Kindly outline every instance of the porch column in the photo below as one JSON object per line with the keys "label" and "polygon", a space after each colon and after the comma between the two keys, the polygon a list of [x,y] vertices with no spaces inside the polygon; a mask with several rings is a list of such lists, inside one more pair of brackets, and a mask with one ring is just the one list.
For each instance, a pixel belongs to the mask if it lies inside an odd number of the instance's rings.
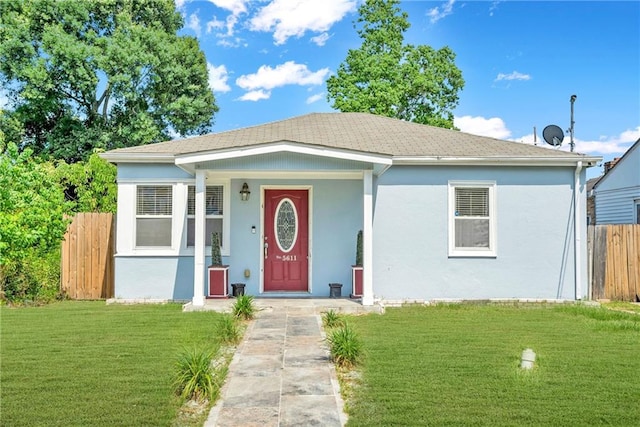
{"label": "porch column", "polygon": [[366,170],[363,176],[363,213],[364,211],[363,220],[363,288],[362,305],[373,305],[373,301],[372,254],[372,235],[373,231],[372,222],[373,203],[372,192],[372,170]]}
{"label": "porch column", "polygon": [[205,184],[206,172],[203,170],[196,170],[195,197],[195,231],[194,254],[194,288],[192,304],[195,306],[204,306],[205,266],[205,194],[206,182]]}

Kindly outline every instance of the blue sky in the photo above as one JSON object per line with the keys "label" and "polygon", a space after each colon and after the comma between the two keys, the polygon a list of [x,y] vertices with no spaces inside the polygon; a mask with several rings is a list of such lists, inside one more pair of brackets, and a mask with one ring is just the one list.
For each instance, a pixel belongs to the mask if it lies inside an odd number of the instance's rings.
{"label": "blue sky", "polygon": [[[408,13],[411,26],[404,39],[410,44],[427,44],[437,48],[448,45],[457,53],[456,64],[462,70],[466,83],[455,111],[455,123],[462,131],[533,144],[533,127],[537,128],[538,144],[542,144],[542,129],[549,124],[556,124],[566,131],[570,125],[570,95],[577,95],[574,110],[576,151],[603,156],[605,161],[620,155],[640,137],[640,1],[475,1],[450,0],[446,1],[402,1],[400,7]],[[274,0],[252,1],[238,0],[177,0],[177,6],[185,18],[183,33],[197,36],[209,62],[210,84],[220,108],[213,131],[218,132],[282,119],[312,112],[333,111],[326,99],[326,80],[345,58],[349,49],[361,45],[352,24],[357,17],[358,0]],[[598,175],[602,168],[591,168],[589,177]],[[568,131],[561,149],[569,149]]]}

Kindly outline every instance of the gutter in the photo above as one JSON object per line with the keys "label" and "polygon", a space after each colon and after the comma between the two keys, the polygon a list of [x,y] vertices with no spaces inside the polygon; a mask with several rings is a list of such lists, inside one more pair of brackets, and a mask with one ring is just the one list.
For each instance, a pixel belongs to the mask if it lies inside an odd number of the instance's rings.
{"label": "gutter", "polygon": [[104,152],[99,154],[100,157],[112,163],[175,163],[175,156],[171,154],[157,153],[149,154],[151,153],[114,153]]}
{"label": "gutter", "polygon": [[577,161],[574,179],[574,262],[575,264],[574,269],[576,300],[582,300],[582,233],[582,222],[580,204],[580,191],[579,193],[580,176],[583,166],[582,161]]}
{"label": "gutter", "polygon": [[[529,166],[574,166],[576,163],[576,157],[473,157],[433,156],[417,156],[407,157],[397,156],[393,158],[393,165],[475,165],[498,166],[520,166],[524,165]],[[595,166],[597,162],[601,160],[601,157],[584,156],[579,161],[587,167]]]}

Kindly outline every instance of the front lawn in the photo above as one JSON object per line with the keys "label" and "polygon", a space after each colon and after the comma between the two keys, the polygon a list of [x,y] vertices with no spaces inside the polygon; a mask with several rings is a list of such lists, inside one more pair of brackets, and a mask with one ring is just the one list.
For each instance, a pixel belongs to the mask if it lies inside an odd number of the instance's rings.
{"label": "front lawn", "polygon": [[[472,305],[412,306],[387,310],[385,315],[352,317],[348,320],[362,339],[366,353],[359,369],[360,383],[348,400],[349,426],[432,425],[540,426],[637,425],[640,418],[640,316],[597,308],[578,306],[524,305],[520,306]],[[526,348],[532,348],[537,354],[536,366],[530,372],[519,369],[521,353]]]}
{"label": "front lawn", "polygon": [[180,305],[107,305],[103,302],[62,302],[40,307],[18,308],[0,307],[1,358],[0,375],[1,396],[0,421],[2,425],[20,426],[33,425],[150,426],[171,425],[182,402],[175,396],[171,385],[175,362],[183,349],[204,348],[215,350],[219,347],[216,331],[219,314],[211,312],[182,313]]}

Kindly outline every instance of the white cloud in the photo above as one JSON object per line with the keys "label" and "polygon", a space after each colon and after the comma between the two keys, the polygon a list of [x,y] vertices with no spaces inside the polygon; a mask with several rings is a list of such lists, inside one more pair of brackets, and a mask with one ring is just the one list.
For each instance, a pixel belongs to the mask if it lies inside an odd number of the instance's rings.
{"label": "white cloud", "polygon": [[[634,129],[629,129],[620,133],[618,136],[608,137],[604,137],[599,140],[593,140],[591,141],[574,138],[576,152],[588,154],[594,153],[599,154],[622,154],[627,151],[628,148],[640,138],[640,125]],[[563,150],[569,150],[569,139],[566,135],[562,147]]]}
{"label": "white cloud", "polygon": [[238,21],[238,16],[232,14],[227,17],[225,25],[227,31],[225,35],[229,37],[233,36],[234,34],[234,29],[235,25]]}
{"label": "white cloud", "polygon": [[[511,138],[511,132],[501,118],[496,117],[487,119],[481,116],[463,116],[461,117],[454,117],[454,125],[464,132],[477,135],[492,137],[500,139],[506,139],[531,145],[534,145],[534,136],[532,133],[516,138]],[[633,129],[628,129],[615,136],[604,136],[597,140],[583,140],[578,138],[574,138],[575,147],[574,151],[579,153],[601,155],[623,155],[640,137],[640,125]],[[566,134],[561,145],[558,149],[565,151],[570,151],[570,136]],[[541,131],[535,139],[538,146],[553,148],[542,139]]]}
{"label": "white cloud", "polygon": [[[635,129],[627,130],[621,133],[617,136],[610,137],[608,136],[602,137],[598,140],[584,140],[574,137],[575,146],[574,151],[579,153],[601,155],[621,155],[636,141],[640,138],[640,125]],[[571,151],[569,134],[565,134],[562,144],[558,149],[564,151]],[[529,134],[518,138],[514,141],[530,144],[534,144],[534,134]],[[553,148],[545,142],[540,134],[536,138],[537,145],[549,148]]]}
{"label": "white cloud", "polygon": [[454,117],[454,125],[463,132],[483,136],[491,137],[501,139],[505,139],[511,136],[511,132],[502,119],[497,117],[489,118],[488,119],[480,116],[463,116],[461,117]]}
{"label": "white cloud", "polygon": [[322,99],[324,95],[324,93],[320,93],[311,96],[307,98],[306,103],[307,104],[311,104],[316,102]]}
{"label": "white cloud", "polygon": [[250,21],[250,29],[254,31],[274,31],[274,39],[276,45],[284,44],[289,37],[301,37],[306,31],[319,32],[327,32],[333,24],[339,21],[348,13],[356,9],[356,0],[299,0],[295,1],[287,0],[273,0],[259,11]]}
{"label": "white cloud", "polygon": [[505,80],[509,81],[516,80],[520,80],[527,81],[531,79],[531,76],[528,74],[524,74],[517,71],[513,71],[513,72],[508,74],[500,73],[499,73],[494,81],[500,81]]}
{"label": "white cloud", "polygon": [[206,34],[211,33],[212,30],[218,30],[223,29],[225,25],[224,21],[219,20],[214,16],[212,20],[207,22],[206,25]]}
{"label": "white cloud", "polygon": [[493,1],[489,9],[489,16],[493,16],[494,15],[494,11],[498,8],[498,4],[502,1],[498,0],[495,0],[497,1]]}
{"label": "white cloud", "polygon": [[208,75],[208,83],[210,89],[216,92],[227,92],[231,90],[230,86],[227,83],[228,77],[228,73],[225,65],[221,65],[217,67],[212,64],[207,63]]}
{"label": "white cloud", "polygon": [[435,7],[429,10],[426,15],[430,18],[430,23],[435,23],[441,19],[449,15],[453,12],[453,7],[455,3],[455,0],[449,0],[440,7]]}
{"label": "white cloud", "polygon": [[238,47],[242,45],[242,46],[246,47],[247,45],[246,43],[242,44],[242,39],[237,37],[231,38],[222,37],[221,39],[216,42],[217,45],[230,48],[234,48]]}
{"label": "white cloud", "polygon": [[317,36],[311,38],[312,42],[319,46],[324,46],[326,42],[330,37],[328,33],[326,32],[325,32]]}
{"label": "white cloud", "polygon": [[263,89],[270,90],[274,88],[292,84],[304,86],[309,85],[319,85],[324,83],[325,78],[329,73],[329,68],[324,68],[314,72],[310,71],[305,64],[298,64],[293,61],[289,61],[272,68],[266,65],[261,66],[256,73],[241,76],[236,80],[236,84],[240,87],[246,90],[250,90]]}
{"label": "white cloud", "polygon": [[271,93],[270,91],[260,90],[255,90],[249,92],[238,98],[238,100],[245,101],[257,101],[270,98]]}
{"label": "white cloud", "polygon": [[218,7],[230,11],[234,15],[238,15],[242,13],[246,13],[247,11],[246,5],[248,2],[248,0],[208,0],[213,4]]}
{"label": "white cloud", "polygon": [[197,37],[200,37],[201,33],[201,28],[200,21],[197,15],[197,13],[192,13],[189,17],[186,24],[186,28],[188,28],[194,31],[195,32]]}
{"label": "white cloud", "polygon": [[175,0],[175,4],[177,9],[182,9],[183,7],[189,0]]}
{"label": "white cloud", "polygon": [[221,33],[217,35],[220,37],[230,37],[234,35],[234,28],[238,21],[241,14],[247,13],[247,4],[249,0],[208,0],[219,8],[229,11],[231,14],[227,16],[226,20],[223,22],[214,17],[214,21],[211,21],[211,27],[207,22],[207,33],[212,29],[221,29],[226,26],[226,33]]}

